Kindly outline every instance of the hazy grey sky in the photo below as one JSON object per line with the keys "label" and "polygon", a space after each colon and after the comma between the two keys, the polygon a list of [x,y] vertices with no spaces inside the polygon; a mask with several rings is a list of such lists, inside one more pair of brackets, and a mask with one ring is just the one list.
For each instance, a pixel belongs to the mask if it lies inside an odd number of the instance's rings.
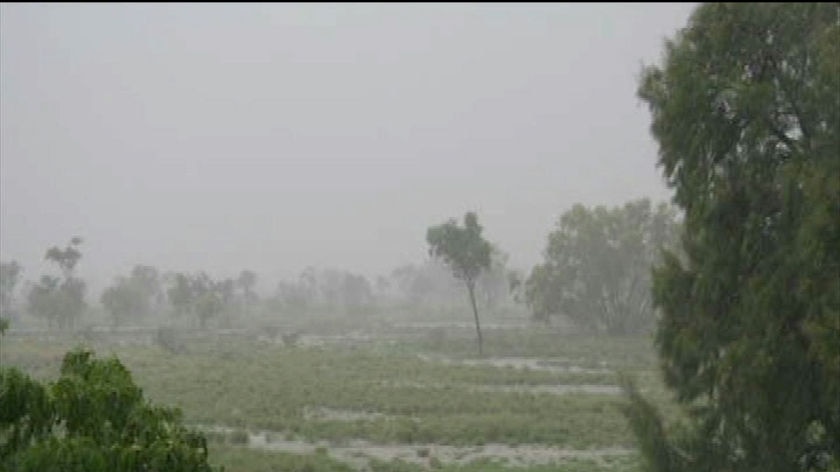
{"label": "hazy grey sky", "polygon": [[426,257],[426,227],[477,210],[487,237],[510,254],[513,265],[525,269],[539,261],[546,237],[560,214],[574,203],[617,204],[636,197],[669,198],[656,163],[656,147],[649,133],[650,115],[634,94],[642,64],[660,60],[664,38],[683,26],[695,4],[359,4],[353,5],[235,4],[63,4],[44,5],[2,4],[0,18],[0,257],[22,262],[27,280],[50,268],[41,261],[46,248],[78,235],[85,237],[80,273],[96,286],[142,262],[167,270],[206,270],[221,277],[249,267],[270,280],[294,275],[308,265],[377,274]]}

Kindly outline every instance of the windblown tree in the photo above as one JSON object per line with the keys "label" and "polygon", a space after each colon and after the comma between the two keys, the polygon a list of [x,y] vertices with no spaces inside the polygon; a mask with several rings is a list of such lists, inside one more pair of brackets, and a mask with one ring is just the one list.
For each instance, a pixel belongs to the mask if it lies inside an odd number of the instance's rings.
{"label": "windblown tree", "polygon": [[211,319],[216,318],[232,305],[235,288],[235,283],[233,279],[226,279],[218,281],[214,280],[203,271],[192,275],[181,273],[171,274],[167,277],[169,281],[169,286],[167,290],[167,296],[177,316],[194,316],[201,329],[205,329]]}
{"label": "windblown tree", "polygon": [[659,260],[661,249],[675,244],[678,228],[675,210],[664,203],[654,208],[648,199],[640,199],[615,208],[597,207],[590,209],[578,204],[561,216],[557,229],[549,235],[543,263],[535,267],[525,284],[525,297],[535,319],[548,322],[553,315],[565,315],[585,329],[617,335],[644,332],[651,329],[654,319],[654,311],[652,306],[650,266]]}
{"label": "windblown tree", "polygon": [[206,329],[209,320],[218,316],[222,313],[225,307],[225,299],[232,295],[232,283],[229,284],[224,281],[214,281],[205,272],[201,272],[192,277],[191,281],[192,293],[194,297],[192,301],[193,305],[193,312],[197,317],[201,329]]}
{"label": "windblown tree", "polygon": [[345,273],[342,282],[342,294],[344,309],[347,314],[352,315],[360,315],[371,312],[374,308],[374,299],[372,287],[366,277],[362,275],[349,273]]}
{"label": "windblown tree", "polygon": [[183,273],[168,274],[165,278],[168,282],[168,287],[166,292],[169,302],[177,316],[186,316],[192,313],[195,296],[193,286],[188,275]]}
{"label": "windblown tree", "polygon": [[429,273],[428,268],[411,264],[407,264],[395,268],[390,275],[394,285],[402,298],[411,306],[419,306],[431,295],[434,290],[435,286],[433,277]]}
{"label": "windblown tree", "polygon": [[238,277],[236,281],[236,285],[242,292],[242,297],[245,314],[248,315],[251,307],[259,301],[259,298],[254,291],[254,287],[257,281],[257,274],[250,270],[243,270]]}
{"label": "windblown tree", "polygon": [[659,163],[685,215],[684,257],[670,255],[654,271],[654,302],[663,311],[655,334],[666,382],[689,414],[688,428],[679,430],[665,426],[653,407],[634,391],[628,413],[651,471],[840,471],[840,180],[840,4],[755,4],[704,4],[695,10],[686,28],[667,44],[663,66],[647,68],[638,93],[653,113],[652,133],[659,143]]}
{"label": "windblown tree", "polygon": [[429,245],[429,253],[433,257],[442,259],[451,270],[454,276],[465,283],[473,311],[476,327],[479,355],[483,355],[482,337],[475,293],[476,283],[480,274],[491,267],[493,250],[492,245],[481,236],[483,228],[479,225],[476,213],[468,212],[464,217],[464,226],[459,226],[456,220],[452,219],[442,224],[428,229],[426,238]]}
{"label": "windblown tree", "polygon": [[236,295],[237,281],[231,278],[211,282],[211,290],[217,297],[220,303],[219,309],[211,316],[223,315],[221,322],[223,327],[228,328],[232,327],[232,316],[238,301]]}
{"label": "windblown tree", "polygon": [[273,307],[279,311],[283,311],[291,313],[295,315],[300,315],[307,311],[311,305],[313,301],[309,291],[300,283],[280,281],[277,286],[275,294],[271,301]]}
{"label": "windblown tree", "polygon": [[149,310],[147,301],[141,292],[134,286],[130,282],[128,278],[120,277],[115,280],[113,285],[105,289],[100,298],[102,305],[111,316],[114,325],[121,325],[130,320],[136,320],[148,313]]}
{"label": "windblown tree", "polygon": [[104,307],[111,315],[115,326],[130,320],[137,321],[151,314],[159,305],[162,295],[159,283],[157,270],[151,266],[136,265],[132,271],[129,277],[118,277],[112,286],[108,287],[103,293],[100,300]]}
{"label": "windblown tree", "polygon": [[46,319],[51,328],[56,326],[62,329],[70,328],[80,318],[86,307],[84,299],[86,285],[83,280],[75,276],[75,268],[82,255],[78,248],[82,242],[81,238],[74,237],[64,249],[53,247],[47,251],[45,259],[57,263],[62,274],[61,278],[44,274],[38,284],[30,290],[27,299],[30,314]]}
{"label": "windblown tree", "polygon": [[130,276],[131,283],[148,299],[150,313],[160,310],[163,306],[165,302],[165,296],[162,286],[162,278],[155,267],[140,264],[133,266]]}
{"label": "windblown tree", "polygon": [[9,262],[0,262],[0,319],[9,319],[15,317],[14,308],[15,304],[14,295],[20,276],[22,269],[20,265],[14,260]]}
{"label": "windblown tree", "polygon": [[[464,300],[462,287],[452,283],[452,272],[445,262],[438,258],[431,258],[419,264],[407,264],[401,265],[392,270],[388,280],[390,286],[380,302],[392,304],[394,309],[408,313],[413,319],[436,318],[444,315],[448,320],[453,313],[461,310]],[[476,302],[481,307],[494,293],[484,296],[483,283],[492,282],[485,287],[492,288],[493,276],[485,278],[488,272],[484,272],[476,281]]]}
{"label": "windblown tree", "polygon": [[492,256],[491,266],[486,270],[484,270],[478,278],[476,286],[476,294],[478,299],[484,307],[492,313],[497,311],[506,306],[504,302],[513,302],[513,292],[510,286],[510,272],[507,267],[509,256],[497,249]]}
{"label": "windblown tree", "polygon": [[309,313],[310,314],[323,313],[357,316],[372,312],[376,307],[373,290],[369,281],[364,275],[333,269],[327,269],[319,270],[313,267],[307,267],[301,274],[297,281],[282,281],[278,284],[276,293],[271,303],[279,311],[295,314]]}
{"label": "windblown tree", "polygon": [[130,372],[116,359],[94,359],[91,351],[77,350],[66,353],[58,380],[47,384],[40,383],[14,368],[0,368],[0,438],[0,469],[24,472],[35,471],[101,472],[110,471],[133,472],[152,471],[195,472],[212,470],[207,461],[206,439],[199,433],[186,429],[181,423],[180,411],[149,404],[133,381]]}

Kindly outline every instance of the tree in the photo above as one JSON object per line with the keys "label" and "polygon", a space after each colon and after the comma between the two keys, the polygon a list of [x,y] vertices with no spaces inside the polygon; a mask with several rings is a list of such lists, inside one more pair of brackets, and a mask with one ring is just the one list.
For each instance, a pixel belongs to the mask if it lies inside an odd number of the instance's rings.
{"label": "tree", "polygon": [[141,311],[139,294],[130,285],[125,278],[120,277],[115,280],[114,285],[105,289],[100,297],[100,301],[105,309],[109,312],[115,325],[121,324],[126,320],[135,318],[137,313]]}
{"label": "tree", "polygon": [[649,105],[653,118],[652,133],[659,143],[659,164],[675,194],[674,201],[685,211],[684,258],[669,254],[654,272],[654,302],[663,313],[656,330],[656,344],[667,383],[690,416],[687,430],[669,430],[645,400],[636,395],[627,412],[652,470],[840,471],[840,250],[840,40],[840,7],[836,4],[704,4],[696,9],[687,26],[667,45],[663,66],[646,68],[638,94]]}
{"label": "tree", "polygon": [[82,239],[78,237],[73,237],[68,245],[63,250],[56,246],[51,247],[46,253],[45,258],[58,264],[65,279],[71,278],[76,265],[81,258],[82,254],[77,248],[82,242]]}
{"label": "tree", "polygon": [[195,312],[198,318],[199,324],[201,329],[206,329],[208,321],[222,313],[225,306],[219,293],[211,289],[210,290],[202,291],[197,297],[195,303]]}
{"label": "tree", "polygon": [[40,282],[30,290],[27,299],[30,312],[34,315],[46,319],[50,327],[57,326],[62,329],[70,328],[85,310],[86,306],[84,299],[86,285],[84,281],[74,275],[75,268],[82,255],[78,248],[82,241],[80,237],[73,237],[69,245],[64,250],[54,246],[46,252],[45,259],[56,263],[59,267],[62,274],[62,278],[45,275],[41,277]]}
{"label": "tree", "polygon": [[301,314],[308,309],[312,301],[306,288],[300,283],[279,281],[274,298],[274,303],[278,309],[287,310],[295,314]]}
{"label": "tree", "polygon": [[161,285],[161,278],[158,271],[155,267],[137,264],[132,270],[130,276],[130,283],[147,299],[149,313],[159,310],[163,305],[165,297]]}
{"label": "tree", "polygon": [[177,315],[195,315],[201,328],[205,329],[209,320],[223,313],[225,309],[230,308],[234,295],[235,283],[233,279],[226,279],[216,282],[203,272],[192,275],[177,273],[168,276],[170,286],[167,290],[167,296]]}
{"label": "tree", "polygon": [[191,313],[194,303],[195,295],[192,283],[187,275],[182,273],[176,273],[168,277],[170,285],[166,292],[169,301],[175,311],[176,315],[184,316]]}
{"label": "tree", "polygon": [[674,245],[679,227],[674,209],[663,203],[654,208],[649,199],[639,199],[611,209],[601,206],[590,209],[578,204],[561,216],[557,229],[549,234],[544,263],[535,267],[525,285],[526,300],[536,319],[548,322],[552,315],[564,314],[581,326],[593,331],[603,331],[616,335],[644,332],[652,327],[654,318],[651,300],[650,266],[659,259],[661,249]]}
{"label": "tree", "polygon": [[518,270],[508,270],[507,275],[508,289],[514,302],[518,304],[520,303],[524,303],[524,290],[525,286],[523,273]]}
{"label": "tree", "polygon": [[396,268],[392,271],[391,276],[402,295],[413,306],[420,305],[434,290],[435,286],[433,278],[429,273],[428,267],[418,267],[411,264],[407,264]]}
{"label": "tree", "polygon": [[[0,318],[0,338],[2,338],[5,334],[8,329],[10,324],[8,319],[2,318]],[[0,342],[0,364],[2,364],[2,342]],[[2,387],[2,384],[0,384],[0,387]]]}
{"label": "tree", "polygon": [[4,440],[0,445],[0,469],[24,472],[55,470],[70,471],[208,471],[206,439],[200,434],[182,427],[180,410],[151,405],[143,397],[141,389],[135,385],[128,370],[115,358],[103,360],[94,359],[92,351],[74,350],[65,355],[59,380],[45,385],[12,368],[0,368],[0,435]]}
{"label": "tree", "polygon": [[[413,318],[420,317],[435,317],[443,314],[448,317],[463,306],[463,295],[461,287],[452,283],[452,270],[439,258],[430,258],[421,264],[407,264],[399,266],[390,273],[391,288],[386,297],[400,309],[408,311]],[[486,301],[482,296],[482,283],[486,281],[483,276],[476,279],[476,301],[479,305]]]}
{"label": "tree", "polygon": [[208,320],[216,317],[221,314],[226,305],[225,302],[232,292],[233,285],[232,281],[227,281],[217,282],[213,280],[204,272],[200,272],[190,279],[191,292],[193,296],[192,302],[193,306],[193,311],[197,317],[201,329],[206,329]]}
{"label": "tree", "polygon": [[426,238],[430,247],[429,252],[432,257],[442,259],[450,269],[455,277],[465,283],[475,318],[479,355],[483,355],[482,344],[482,337],[475,295],[476,281],[483,271],[491,267],[493,249],[490,243],[483,239],[481,234],[483,229],[479,224],[476,214],[472,212],[467,212],[464,217],[464,226],[460,227],[455,219],[451,219],[443,224],[429,228]]}
{"label": "tree", "polygon": [[22,268],[15,260],[10,262],[0,262],[0,318],[7,319],[14,317],[14,292],[17,285]]}
{"label": "tree", "polygon": [[330,269],[320,271],[317,275],[317,292],[320,296],[320,300],[325,306],[328,312],[334,312],[343,301],[343,288],[344,274],[336,270]]}
{"label": "tree", "polygon": [[236,284],[242,291],[242,293],[246,315],[250,310],[250,306],[258,301],[258,298],[256,294],[253,290],[257,280],[257,276],[255,272],[248,270],[243,270],[237,279]]}
{"label": "tree", "polygon": [[509,272],[507,268],[508,255],[497,250],[493,254],[491,266],[482,272],[477,280],[476,287],[477,297],[481,301],[482,305],[492,312],[499,310],[503,302],[511,299],[512,292],[510,289],[509,276]]}
{"label": "tree", "polygon": [[358,315],[373,309],[374,302],[373,291],[369,282],[365,276],[349,273],[345,273],[343,277],[342,286],[342,295],[344,308],[346,313],[352,315]]}
{"label": "tree", "polygon": [[158,280],[157,270],[150,266],[136,265],[132,271],[130,277],[118,277],[112,286],[106,289],[101,296],[101,303],[111,315],[116,325],[132,319],[136,320],[149,315],[159,303],[162,295]]}

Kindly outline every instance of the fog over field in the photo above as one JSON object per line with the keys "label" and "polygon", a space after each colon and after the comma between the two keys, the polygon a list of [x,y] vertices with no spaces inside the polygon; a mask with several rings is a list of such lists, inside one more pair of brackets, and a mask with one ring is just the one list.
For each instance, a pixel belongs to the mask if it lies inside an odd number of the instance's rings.
{"label": "fog over field", "polygon": [[279,278],[294,277],[307,266],[334,267],[373,276],[427,258],[426,228],[471,210],[480,216],[487,238],[511,256],[509,266],[527,270],[540,260],[546,236],[561,213],[576,203],[618,205],[636,197],[669,198],[656,164],[656,147],[648,131],[650,114],[635,96],[642,65],[659,61],[664,39],[685,24],[694,4],[280,5],[2,5],[0,9],[0,258],[20,262],[29,281],[53,267],[42,259],[46,249],[79,234],[84,240],[78,272],[88,283],[91,302],[111,280],[141,262],[164,270],[207,271],[213,276],[234,275],[246,267],[260,275],[259,290],[270,293]]}
{"label": "fog over field", "polygon": [[840,3],[730,3],[691,4],[301,4],[0,4],[0,470],[316,472],[689,472],[699,471],[840,472],[840,251]]}

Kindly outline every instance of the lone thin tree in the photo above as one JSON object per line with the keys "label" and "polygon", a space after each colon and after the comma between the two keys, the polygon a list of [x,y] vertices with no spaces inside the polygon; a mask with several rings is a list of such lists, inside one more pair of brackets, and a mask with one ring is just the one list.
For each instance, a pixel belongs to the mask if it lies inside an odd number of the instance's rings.
{"label": "lone thin tree", "polygon": [[468,212],[464,217],[464,226],[460,227],[455,219],[451,219],[445,223],[428,229],[426,238],[430,248],[429,252],[432,257],[441,258],[452,271],[454,276],[464,282],[466,286],[475,318],[479,355],[483,355],[481,330],[475,296],[476,280],[483,271],[489,269],[491,265],[492,245],[481,236],[482,228],[478,223],[477,216],[472,212]]}

